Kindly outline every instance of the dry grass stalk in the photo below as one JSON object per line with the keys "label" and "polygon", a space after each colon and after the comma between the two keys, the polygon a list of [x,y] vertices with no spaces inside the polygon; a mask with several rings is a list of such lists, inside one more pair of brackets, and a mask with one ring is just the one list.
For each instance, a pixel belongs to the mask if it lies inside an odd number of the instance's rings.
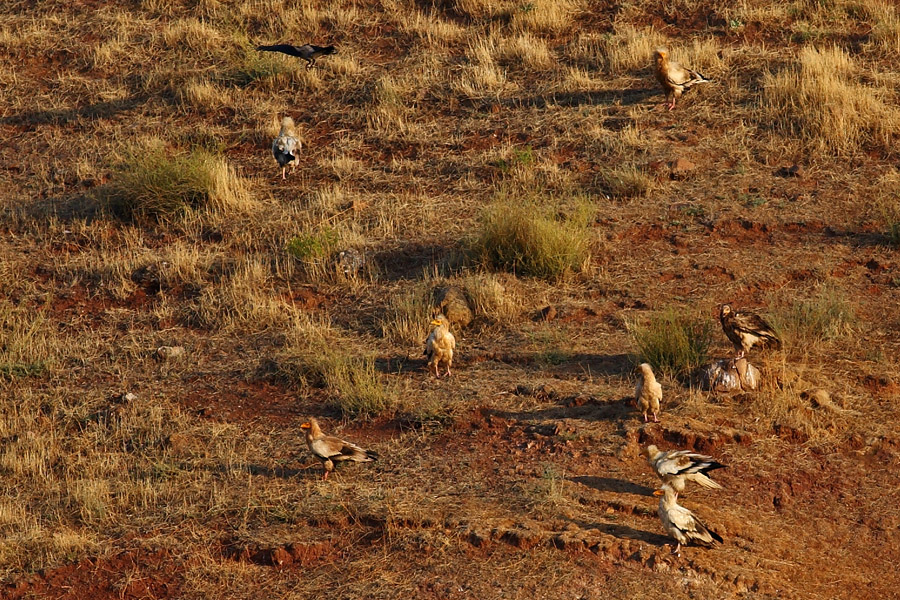
{"label": "dry grass stalk", "polygon": [[204,150],[197,150],[169,158],[161,149],[150,149],[127,156],[110,183],[100,191],[101,200],[115,213],[131,219],[150,219],[165,221],[189,215],[192,211],[203,210],[228,214],[240,214],[249,212],[255,205],[249,186],[223,158],[215,156]]}
{"label": "dry grass stalk", "polygon": [[552,215],[548,207],[543,207],[536,198],[523,203],[521,199],[501,194],[483,213],[480,232],[471,245],[473,254],[480,263],[488,267],[508,270],[514,273],[550,279],[559,279],[584,269],[589,262],[592,243],[591,218],[591,208],[585,203],[581,203],[567,216],[560,218]]}
{"label": "dry grass stalk", "polygon": [[651,64],[651,59],[655,48],[665,44],[666,38],[652,28],[637,28],[629,23],[621,23],[616,26],[615,33],[604,42],[604,52],[607,71],[612,74],[621,75],[630,73],[648,68]]}
{"label": "dry grass stalk", "polygon": [[326,388],[329,393],[329,402],[348,416],[368,417],[382,414],[393,407],[395,395],[393,390],[385,383],[375,367],[375,357],[357,343],[350,343],[348,337],[324,320],[299,316],[294,318],[288,333],[288,340],[279,355],[278,363],[280,372],[291,380],[302,386],[311,384]]}
{"label": "dry grass stalk", "polygon": [[774,125],[775,130],[785,136],[799,139],[802,145],[811,151],[845,154],[852,154],[864,148],[877,148],[890,151],[900,129],[900,110],[890,104],[887,90],[863,84],[855,61],[844,51],[835,47],[820,50],[806,46],[801,52],[799,65],[777,74],[766,74],[764,80],[763,105],[760,118]]}
{"label": "dry grass stalk", "polygon": [[650,364],[655,371],[670,376],[686,379],[707,362],[712,341],[712,327],[709,321],[704,319],[697,319],[673,309],[669,309],[659,314],[652,315],[645,324],[635,321],[628,324],[628,330],[637,349],[636,363],[645,362]]}

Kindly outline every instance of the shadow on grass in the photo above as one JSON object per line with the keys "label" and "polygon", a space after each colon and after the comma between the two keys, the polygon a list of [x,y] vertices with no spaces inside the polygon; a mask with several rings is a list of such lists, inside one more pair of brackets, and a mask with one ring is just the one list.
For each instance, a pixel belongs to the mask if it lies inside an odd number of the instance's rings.
{"label": "shadow on grass", "polygon": [[[311,463],[298,468],[291,468],[279,466],[274,467],[250,464],[245,466],[244,468],[249,474],[285,479],[301,478],[306,479],[322,478],[323,470],[320,463]],[[334,472],[331,476],[333,478]]]}
{"label": "shadow on grass", "polygon": [[461,358],[460,363],[465,364],[474,364],[490,361],[521,366],[530,366],[532,370],[557,375],[627,376],[631,374],[633,369],[631,356],[627,354],[569,354],[563,350],[550,349],[550,350],[518,354],[514,353],[490,352],[481,351]]}
{"label": "shadow on grass", "polygon": [[581,484],[599,491],[606,491],[618,493],[625,493],[646,496],[653,496],[653,489],[649,487],[625,480],[614,478],[587,476],[579,476],[570,478],[570,481]]}
{"label": "shadow on grass", "polygon": [[566,358],[565,362],[549,368],[554,374],[581,374],[611,376],[627,376],[633,371],[633,362],[631,356],[627,354],[574,354]]}
{"label": "shadow on grass", "polygon": [[465,255],[460,247],[426,243],[409,243],[401,247],[389,249],[376,253],[374,258],[381,279],[391,281],[420,278],[425,270],[431,270],[435,269],[440,273],[446,275],[458,268],[465,262]]}
{"label": "shadow on grass", "polygon": [[596,401],[580,406],[570,406],[560,405],[532,411],[506,411],[498,410],[490,411],[490,414],[506,419],[521,421],[553,421],[563,419],[579,419],[591,421],[612,420],[618,420],[627,419],[634,416],[633,398],[628,397],[601,403]]}
{"label": "shadow on grass", "polygon": [[608,523],[591,523],[575,519],[571,521],[583,529],[596,529],[604,533],[620,539],[635,540],[640,541],[657,546],[663,546],[673,543],[670,538],[660,534],[648,532],[630,527],[625,525]]}
{"label": "shadow on grass", "polygon": [[133,109],[147,101],[150,96],[144,95],[96,103],[74,108],[27,111],[18,114],[0,118],[0,124],[19,126],[29,126],[47,124],[54,124],[61,125],[99,119],[110,119],[123,112]]}
{"label": "shadow on grass", "polygon": [[83,220],[90,222],[96,219],[106,216],[103,206],[97,199],[95,195],[90,193],[81,193],[69,196],[56,196],[43,199],[36,199],[30,203],[16,208],[26,219],[45,220],[52,217],[64,223]]}
{"label": "shadow on grass", "polygon": [[545,108],[550,105],[569,107],[574,107],[588,105],[633,105],[642,102],[655,95],[660,95],[660,90],[656,88],[634,88],[630,89],[594,91],[583,91],[559,93],[537,96],[513,98],[503,101],[503,104],[516,108],[527,107]]}

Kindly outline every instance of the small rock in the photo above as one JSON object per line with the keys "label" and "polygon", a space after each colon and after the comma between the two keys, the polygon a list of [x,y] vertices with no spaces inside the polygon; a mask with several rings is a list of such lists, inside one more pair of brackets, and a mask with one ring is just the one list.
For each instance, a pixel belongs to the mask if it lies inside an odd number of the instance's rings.
{"label": "small rock", "polygon": [[367,262],[366,257],[363,253],[356,249],[351,248],[338,253],[335,260],[336,265],[339,271],[348,277],[352,277],[358,275]]}
{"label": "small rock", "polygon": [[169,360],[178,359],[184,357],[186,353],[185,348],[181,346],[162,346],[156,349],[156,354],[160,359]]}
{"label": "small rock", "polygon": [[782,167],[775,172],[776,176],[788,178],[789,177],[794,177],[801,178],[805,176],[805,169],[799,165],[795,164],[787,167]]}
{"label": "small rock", "polygon": [[131,392],[128,392],[121,396],[121,402],[124,403],[130,403],[135,401],[139,398],[138,397],[137,395]]}
{"label": "small rock", "polygon": [[535,387],[530,385],[524,384],[518,384],[512,393],[518,396],[532,396],[535,392]]}
{"label": "small rock", "polygon": [[474,314],[467,298],[463,290],[457,286],[447,286],[438,290],[435,294],[435,309],[443,313],[454,327],[464,327],[470,324],[474,318]]}
{"label": "small rock", "polygon": [[696,167],[695,163],[683,158],[678,158],[670,163],[670,177],[673,179],[678,180],[687,178]]}
{"label": "small rock", "polygon": [[547,321],[553,321],[556,317],[558,313],[556,308],[552,305],[548,305],[539,311],[540,320]]}

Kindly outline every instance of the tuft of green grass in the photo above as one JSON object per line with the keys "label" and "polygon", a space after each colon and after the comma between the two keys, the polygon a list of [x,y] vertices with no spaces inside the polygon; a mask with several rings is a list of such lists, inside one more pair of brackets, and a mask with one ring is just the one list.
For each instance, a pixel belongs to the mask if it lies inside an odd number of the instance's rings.
{"label": "tuft of green grass", "polygon": [[530,166],[535,162],[535,158],[533,150],[531,146],[527,146],[522,149],[513,149],[510,158],[500,158],[492,162],[493,166],[499,168],[502,173],[507,174],[519,166],[524,167]]}
{"label": "tuft of green grass", "polygon": [[708,320],[700,320],[670,308],[663,312],[652,316],[647,323],[629,323],[628,330],[637,349],[637,362],[647,362],[658,372],[678,378],[687,378],[698,368],[705,364],[709,358],[709,351],[712,341],[712,326]]}
{"label": "tuft of green grass", "polygon": [[339,240],[337,232],[333,228],[327,227],[317,232],[308,234],[301,234],[294,237],[289,241],[286,247],[286,251],[292,256],[302,261],[316,260],[330,256],[334,251]]}
{"label": "tuft of green grass", "polygon": [[341,335],[331,325],[306,318],[297,318],[288,337],[288,341],[278,357],[279,372],[289,380],[302,386],[312,385],[328,390],[328,404],[348,416],[368,417],[381,414],[395,406],[396,396],[383,381],[376,368],[374,355],[363,350],[359,344],[340,339]]}
{"label": "tuft of green grass", "polygon": [[203,149],[194,150],[188,153],[168,157],[160,148],[142,152],[135,152],[117,167],[110,183],[100,191],[101,199],[112,212],[122,217],[137,220],[149,218],[164,222],[198,209],[208,209],[226,211],[246,208],[253,203],[247,184],[224,159]]}
{"label": "tuft of green grass", "polygon": [[602,187],[614,198],[631,198],[647,196],[655,186],[654,178],[639,168],[632,165],[608,169],[600,175]]}
{"label": "tuft of green grass", "polygon": [[810,298],[794,302],[773,316],[773,325],[782,337],[785,344],[791,348],[803,348],[814,344],[831,340],[851,332],[856,325],[857,319],[853,306],[844,292],[831,286],[826,285],[821,287],[815,295]]}
{"label": "tuft of green grass", "polygon": [[558,280],[572,273],[582,271],[590,259],[592,236],[590,225],[594,210],[585,202],[579,202],[574,211],[567,215],[552,209],[553,202],[541,204],[534,200],[524,202],[519,198],[503,195],[494,201],[482,214],[479,234],[470,247],[477,261],[486,267],[552,280]]}

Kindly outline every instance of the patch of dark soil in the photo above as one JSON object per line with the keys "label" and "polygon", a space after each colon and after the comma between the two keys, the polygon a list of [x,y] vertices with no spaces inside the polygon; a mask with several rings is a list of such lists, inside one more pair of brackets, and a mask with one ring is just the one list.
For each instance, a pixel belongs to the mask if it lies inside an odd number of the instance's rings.
{"label": "patch of dark soil", "polygon": [[711,232],[714,236],[730,240],[740,244],[763,243],[770,243],[772,239],[771,231],[768,225],[744,219],[737,220],[722,220],[712,225]]}
{"label": "patch of dark soil", "polygon": [[248,422],[264,417],[267,421],[279,423],[294,422],[305,415],[295,393],[289,389],[267,381],[223,380],[217,378],[214,383],[210,383],[209,378],[201,376],[197,380],[197,385],[185,393],[180,400],[183,405],[204,418],[227,422]]}
{"label": "patch of dark soil", "polygon": [[266,566],[285,567],[293,565],[306,568],[327,561],[339,559],[339,551],[331,540],[326,540],[314,542],[294,542],[273,546],[267,546],[256,543],[249,543],[232,540],[224,540],[220,552],[223,557],[232,560]]}
{"label": "patch of dark soil", "polygon": [[731,444],[748,445],[752,443],[753,437],[750,433],[726,427],[720,427],[713,431],[700,431],[689,426],[683,427],[672,425],[663,425],[659,427],[643,427],[638,434],[638,443],[644,446],[651,444],[660,444],[664,443],[680,449],[689,449],[704,453],[711,453],[722,446]]}

